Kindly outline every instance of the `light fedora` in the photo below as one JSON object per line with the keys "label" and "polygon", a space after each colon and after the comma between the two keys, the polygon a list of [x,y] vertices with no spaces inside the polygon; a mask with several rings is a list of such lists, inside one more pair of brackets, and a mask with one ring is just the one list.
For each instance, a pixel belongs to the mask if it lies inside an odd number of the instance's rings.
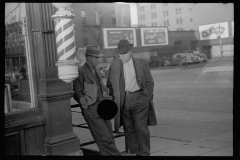
{"label": "light fedora", "polygon": [[124,54],[129,52],[129,49],[130,51],[133,47],[133,44],[130,44],[128,40],[123,39],[118,42],[118,46],[115,50],[115,53],[120,54]]}

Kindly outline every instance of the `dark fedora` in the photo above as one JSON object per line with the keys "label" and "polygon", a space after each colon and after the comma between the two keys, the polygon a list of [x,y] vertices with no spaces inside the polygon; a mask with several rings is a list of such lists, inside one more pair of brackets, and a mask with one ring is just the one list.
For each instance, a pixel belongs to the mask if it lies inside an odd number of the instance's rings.
{"label": "dark fedora", "polygon": [[128,52],[129,52],[129,49],[130,51],[133,47],[133,44],[130,44],[128,40],[123,39],[118,42],[118,46],[115,50],[115,53],[120,54],[124,54]]}
{"label": "dark fedora", "polygon": [[88,55],[98,57],[103,57],[103,54],[100,53],[100,50],[99,46],[95,45],[97,46],[92,45],[88,45],[86,49],[85,55]]}

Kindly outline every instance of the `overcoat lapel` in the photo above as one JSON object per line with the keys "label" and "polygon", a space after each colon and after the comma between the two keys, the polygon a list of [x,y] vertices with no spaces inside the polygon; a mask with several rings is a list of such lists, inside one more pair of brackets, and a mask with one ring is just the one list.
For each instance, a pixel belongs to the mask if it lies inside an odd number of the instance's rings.
{"label": "overcoat lapel", "polygon": [[123,66],[122,62],[120,62],[120,74],[119,83],[120,89],[119,87],[120,95],[120,105],[122,109],[125,99],[124,100],[125,97],[125,81],[124,77]]}
{"label": "overcoat lapel", "polygon": [[91,72],[88,66],[87,67],[87,63],[85,63],[84,67],[83,65],[85,73],[85,74],[88,79],[93,83],[95,83],[95,80],[92,73]]}

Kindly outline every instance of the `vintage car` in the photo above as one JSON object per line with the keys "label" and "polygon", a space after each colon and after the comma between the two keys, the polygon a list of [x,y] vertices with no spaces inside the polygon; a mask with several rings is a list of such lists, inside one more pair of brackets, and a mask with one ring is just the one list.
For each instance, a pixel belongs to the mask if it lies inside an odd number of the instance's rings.
{"label": "vintage car", "polygon": [[182,60],[182,64],[187,64],[185,63],[190,64],[196,63],[195,62],[194,60],[191,56],[191,55],[184,53],[177,53],[173,55],[173,58],[181,58]]}
{"label": "vintage car", "polygon": [[183,52],[187,53],[191,53],[193,55],[191,56],[196,56],[200,57],[200,62],[206,62],[208,60],[207,56],[203,53],[197,50],[190,50],[186,51]]}
{"label": "vintage car", "polygon": [[173,57],[169,58],[169,57],[165,59],[163,64],[166,68],[166,66],[171,66],[172,64],[172,66],[176,65],[180,66],[185,63],[184,59],[180,57]]}

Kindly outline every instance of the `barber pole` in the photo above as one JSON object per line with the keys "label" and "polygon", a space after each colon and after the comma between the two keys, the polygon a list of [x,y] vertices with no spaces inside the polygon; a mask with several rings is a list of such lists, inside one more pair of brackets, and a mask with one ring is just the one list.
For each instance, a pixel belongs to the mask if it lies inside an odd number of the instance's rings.
{"label": "barber pole", "polygon": [[57,56],[58,60],[56,64],[57,67],[58,65],[58,72],[59,78],[67,83],[71,82],[78,77],[78,62],[76,58],[76,52],[74,28],[73,20],[72,19],[76,16],[69,11],[70,9],[71,3],[51,3],[59,10],[51,17],[54,19],[55,29],[56,40],[57,52]]}

